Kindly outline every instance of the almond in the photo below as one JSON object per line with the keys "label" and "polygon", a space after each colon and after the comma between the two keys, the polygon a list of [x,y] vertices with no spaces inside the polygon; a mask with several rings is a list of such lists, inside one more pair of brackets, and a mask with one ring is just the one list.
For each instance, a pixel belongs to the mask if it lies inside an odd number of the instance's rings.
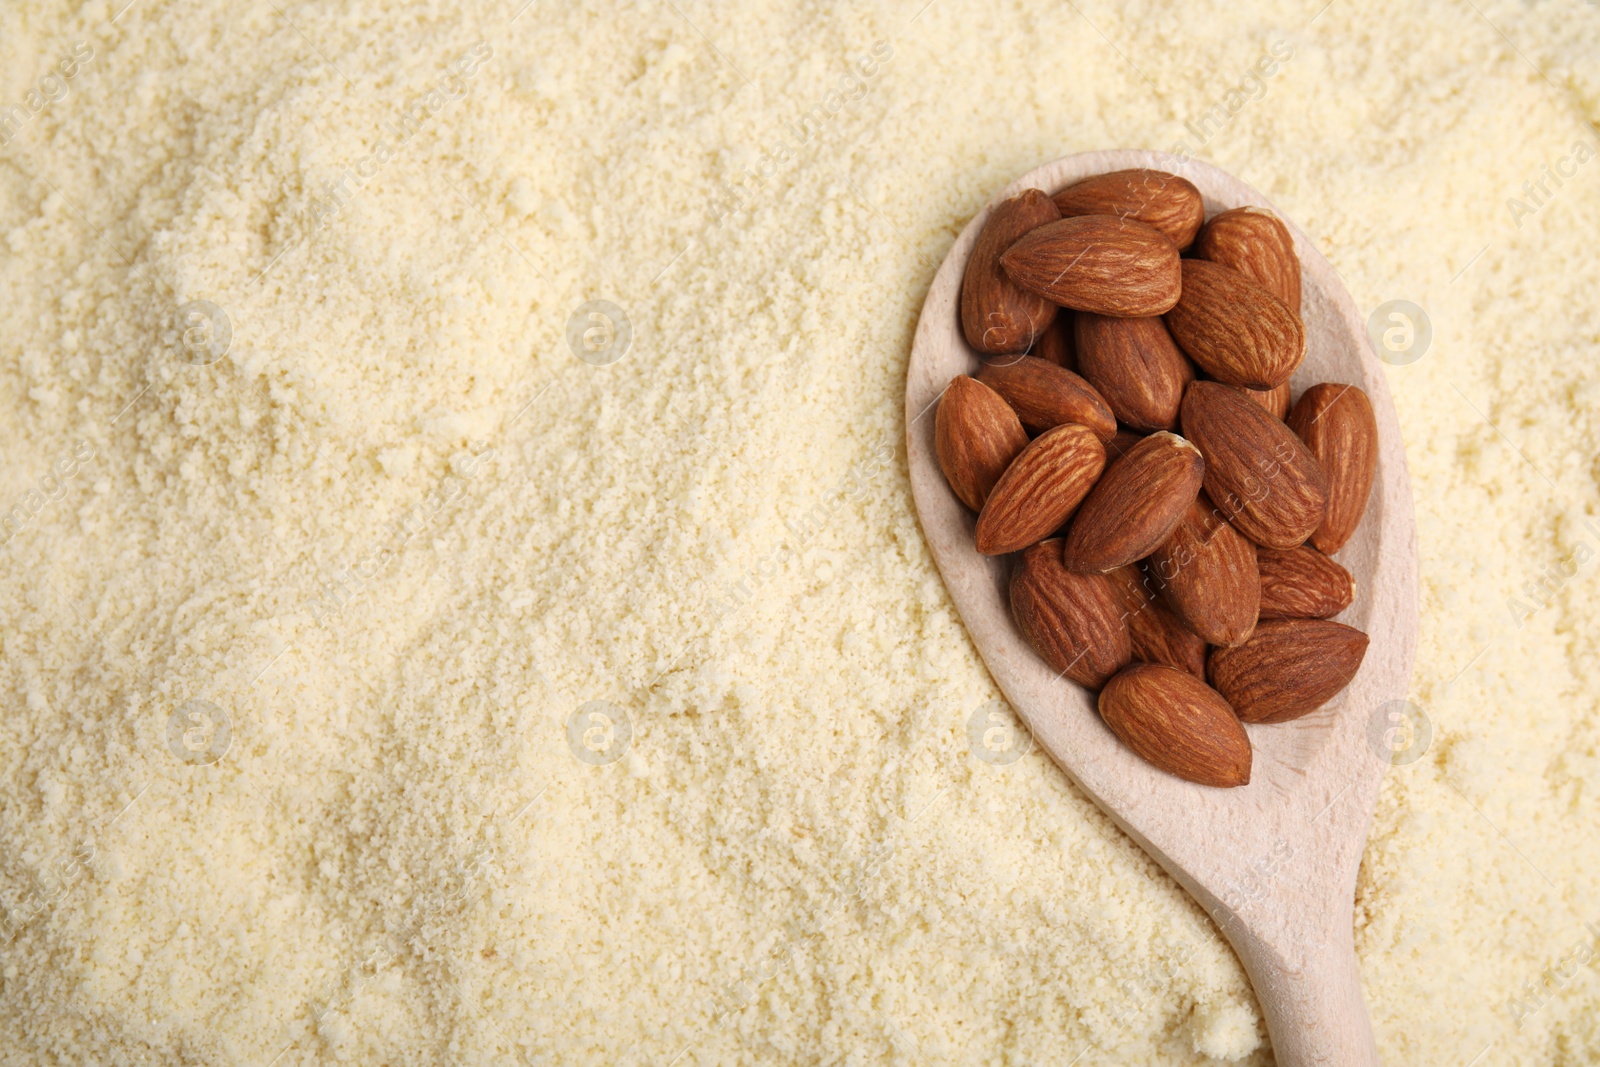
{"label": "almond", "polygon": [[1262,549],[1256,554],[1260,580],[1260,614],[1262,618],[1328,618],[1341,612],[1353,602],[1355,589],[1354,578],[1339,564],[1309,545],[1287,550]]}
{"label": "almond", "polygon": [[1172,533],[1151,555],[1146,563],[1153,582],[1186,626],[1210,644],[1229,646],[1245,642],[1256,626],[1261,590],[1255,546],[1231,527],[1206,494],[1201,492]]}
{"label": "almond", "polygon": [[1313,386],[1302,396],[1286,421],[1324,468],[1328,482],[1328,501],[1325,517],[1310,539],[1313,545],[1326,554],[1337,552],[1351,537],[1362,519],[1374,478],[1378,447],[1377,427],[1370,401],[1362,390],[1352,385],[1326,383]]}
{"label": "almond", "polygon": [[942,469],[956,496],[972,511],[981,511],[988,494],[1013,460],[1028,445],[1028,438],[1013,409],[993,390],[968,376],[962,375],[953,379],[940,398],[935,421],[935,448]]}
{"label": "almond", "polygon": [[1020,237],[1039,226],[1059,219],[1061,214],[1049,197],[1038,189],[1029,189],[995,206],[974,244],[963,279],[959,311],[966,340],[975,351],[988,354],[1025,352],[1030,349],[1057,314],[1056,306],[1034,293],[1023,290],[1002,273],[999,262],[1001,254]]}
{"label": "almond", "polygon": [[1091,384],[1074,372],[1035,356],[1007,356],[985,362],[976,379],[991,388],[1010,404],[1026,429],[1036,434],[1067,422],[1087,426],[1104,443],[1116,433],[1116,421],[1108,405]]}
{"label": "almond", "polygon": [[1291,388],[1287,380],[1270,390],[1243,389],[1246,395],[1259,404],[1276,418],[1282,420],[1286,419],[1290,409]]}
{"label": "almond", "polygon": [[1070,422],[1043,433],[1018,454],[990,492],[978,518],[975,533],[977,551],[990,556],[1017,551],[1043,540],[1059,529],[1074,512],[1106,467],[1103,446],[1090,429]]}
{"label": "almond", "polygon": [[1327,499],[1327,479],[1319,463],[1296,435],[1240,390],[1218,383],[1198,381],[1189,386],[1179,415],[1183,431],[1205,458],[1205,490],[1234,528],[1261,547],[1287,549],[1304,542],[1322,522]]}
{"label": "almond", "polygon": [[1084,312],[1075,315],[1075,342],[1079,373],[1100,393],[1119,422],[1138,430],[1174,430],[1185,387],[1195,376],[1193,367],[1177,346],[1160,317],[1116,318]]}
{"label": "almond", "polygon": [[1349,684],[1362,662],[1369,641],[1365,633],[1343,624],[1319,619],[1287,619],[1261,622],[1250,640],[1236,647],[1213,649],[1208,659],[1208,675],[1213,686],[1228,700],[1243,722],[1274,723],[1290,721],[1317,709]]}
{"label": "almond", "polygon": [[1140,662],[1162,664],[1186,671],[1203,679],[1205,668],[1206,642],[1189,628],[1152,592],[1150,580],[1138,565],[1127,565],[1107,572],[1121,595],[1124,611],[1123,621],[1129,630],[1133,659]]}
{"label": "almond", "polygon": [[1074,332],[1075,313],[1069,309],[1061,308],[1052,324],[1040,335],[1031,354],[1070,371],[1076,371],[1076,358]]}
{"label": "almond", "polygon": [[1063,562],[1071,571],[1103,572],[1141,559],[1165,541],[1198,494],[1205,465],[1198,450],[1186,440],[1166,431],[1145,437],[1124,456],[1111,463],[1083,501],[1068,532],[1063,551]]}
{"label": "almond", "polygon": [[1187,249],[1194,240],[1204,220],[1204,204],[1199,190],[1188,180],[1166,172],[1147,169],[1130,169],[1098,175],[1078,182],[1055,194],[1054,201],[1063,217],[1101,214],[1134,218],[1160,231],[1179,250]]}
{"label": "almond", "polygon": [[1084,215],[1046,224],[1023,236],[1001,256],[1002,269],[1017,285],[1067,308],[1117,316],[1144,316],[1164,314],[1177,303],[1182,283],[1178,250],[1160,232],[1140,222],[1108,215]]}
{"label": "almond", "polygon": [[1166,322],[1177,343],[1199,368],[1218,381],[1252,389],[1272,389],[1287,380],[1305,356],[1306,340],[1301,317],[1276,296],[1238,271],[1203,260],[1187,259],[1182,261],[1181,297],[1166,315]]}
{"label": "almond", "polygon": [[1257,282],[1280,299],[1292,311],[1298,314],[1301,308],[1301,265],[1295,252],[1293,239],[1284,223],[1274,214],[1259,208],[1242,207],[1219,213],[1206,223],[1196,242],[1195,253],[1198,257],[1230,268]]}
{"label": "almond", "polygon": [[1010,583],[1010,601],[1014,619],[1028,643],[1051,667],[1081,685],[1096,689],[1131,660],[1129,633],[1121,618],[1121,601],[1114,585],[1106,576],[1069,573],[1060,563],[1061,540],[1053,539],[1030,546],[1019,558]]}
{"label": "almond", "polygon": [[1123,670],[1105,684],[1098,701],[1099,712],[1109,728],[1133,752],[1156,767],[1185,780],[1216,787],[1240,787],[1250,781],[1252,750],[1247,734],[1223,697],[1191,674],[1165,665],[1137,664]]}

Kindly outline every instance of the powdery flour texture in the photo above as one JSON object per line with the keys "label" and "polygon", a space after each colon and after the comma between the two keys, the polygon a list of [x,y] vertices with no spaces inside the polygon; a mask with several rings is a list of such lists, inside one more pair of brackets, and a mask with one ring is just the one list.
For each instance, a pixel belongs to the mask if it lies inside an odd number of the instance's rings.
{"label": "powdery flour texture", "polygon": [[[1263,188],[1325,249],[1364,311],[1405,299],[1425,311],[1430,330],[1384,340],[1415,483],[1423,572],[1421,649],[1411,699],[1432,736],[1387,777],[1360,880],[1356,940],[1382,1054],[1390,1064],[1585,1064],[1600,1059],[1600,747],[1597,552],[1600,8],[1584,2],[1070,4],[903,0],[879,3],[419,4],[93,0],[0,10],[0,512],[0,1061],[9,1064],[878,1064],[1271,1062],[1258,1011],[1237,961],[1202,912],[1036,751],[998,761],[982,738],[1007,718],[926,554],[906,484],[900,385],[925,286],[960,227],[1012,176],[1063,153],[1113,146],[1181,147]],[[1311,833],[1250,878],[1315,849]]]}

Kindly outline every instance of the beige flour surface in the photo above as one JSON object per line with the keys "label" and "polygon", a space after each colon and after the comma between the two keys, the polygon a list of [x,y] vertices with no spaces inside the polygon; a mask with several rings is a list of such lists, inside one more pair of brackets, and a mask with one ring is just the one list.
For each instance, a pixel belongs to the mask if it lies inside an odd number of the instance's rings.
{"label": "beige flour surface", "polygon": [[[1054,156],[1107,146],[1183,147],[1272,196],[1325,250],[1364,311],[1401,298],[1427,309],[1432,342],[1389,370],[1414,479],[1423,573],[1421,649],[1410,697],[1433,725],[1427,751],[1388,774],[1360,881],[1356,937],[1378,1042],[1389,1065],[1589,1064],[1600,1060],[1600,634],[1594,608],[1600,559],[1600,160],[1573,161],[1600,134],[1600,8],[1592,2],[1029,3],[946,0],[829,4],[302,3],[297,0],[95,0],[0,7],[0,371],[0,921],[0,1064],[1110,1064],[1271,1062],[1259,1011],[1234,955],[1197,907],[1035,750],[1008,764],[969,744],[968,720],[997,697],[925,552],[906,482],[900,388],[925,286],[958,230],[1009,178]],[[628,343],[588,317],[568,344],[568,316],[591,299],[623,309]],[[1273,49],[1289,54],[1267,78],[1246,73]]]}

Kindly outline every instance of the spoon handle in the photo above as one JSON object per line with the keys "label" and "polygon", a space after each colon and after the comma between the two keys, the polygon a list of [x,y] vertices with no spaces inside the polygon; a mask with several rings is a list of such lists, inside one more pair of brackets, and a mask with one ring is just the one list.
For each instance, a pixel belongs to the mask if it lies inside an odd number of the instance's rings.
{"label": "spoon handle", "polygon": [[1249,975],[1267,1024],[1278,1067],[1379,1067],[1380,1062],[1360,982],[1348,913],[1343,922],[1291,945],[1287,952],[1244,930],[1232,940]]}

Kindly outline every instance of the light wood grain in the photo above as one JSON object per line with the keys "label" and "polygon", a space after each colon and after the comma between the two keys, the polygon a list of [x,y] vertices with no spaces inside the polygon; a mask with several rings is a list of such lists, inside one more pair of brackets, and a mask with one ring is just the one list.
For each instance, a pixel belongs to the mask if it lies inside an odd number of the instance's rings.
{"label": "light wood grain", "polygon": [[[1361,989],[1352,936],[1354,884],[1386,760],[1372,740],[1371,725],[1382,704],[1406,698],[1417,631],[1417,554],[1409,480],[1398,425],[1380,366],[1370,351],[1362,318],[1331,265],[1287,218],[1301,258],[1309,354],[1293,378],[1294,394],[1321,380],[1357,384],[1372,400],[1381,440],[1377,474],[1363,525],[1336,557],[1358,578],[1357,597],[1340,619],[1370,634],[1368,655],[1350,687],[1322,710],[1292,723],[1246,727],[1256,750],[1252,782],[1232,791],[1198,786],[1164,774],[1139,760],[1102,724],[1091,693],[1057,675],[1026,645],[1010,617],[1006,602],[1007,562],[980,556],[973,547],[973,518],[945,484],[934,450],[934,406],[952,376],[973,372],[979,361],[963,340],[958,320],[959,289],[965,263],[988,208],[965,228],[932,283],[917,330],[906,387],[907,441],[913,492],[927,540],[965,624],[993,677],[1040,744],[1078,785],[1201,903],[1236,949],[1256,989],[1279,1065],[1369,1067],[1379,1061]],[[1278,210],[1250,186],[1211,166],[1153,152],[1109,150],[1054,161],[1016,180],[989,206],[1029,186],[1052,192],[1088,175],[1132,167],[1153,167],[1182,174],[1201,188],[1209,214],[1247,204]]]}

